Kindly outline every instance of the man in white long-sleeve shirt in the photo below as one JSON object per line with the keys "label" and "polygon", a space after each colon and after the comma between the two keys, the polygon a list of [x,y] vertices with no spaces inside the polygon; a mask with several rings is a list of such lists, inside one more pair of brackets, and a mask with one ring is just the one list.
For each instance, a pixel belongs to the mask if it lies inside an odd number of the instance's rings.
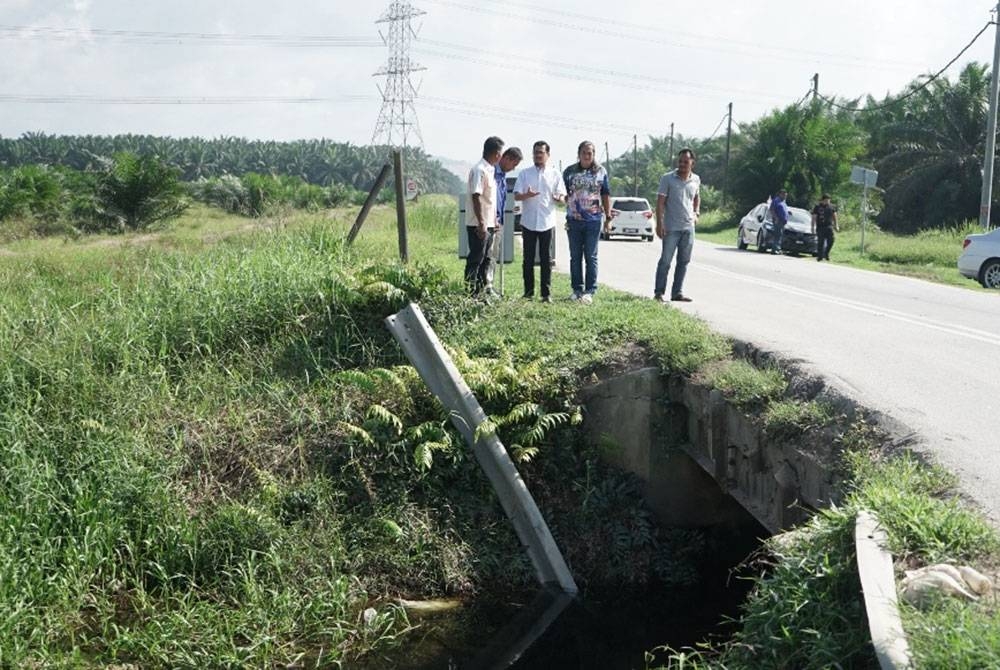
{"label": "man in white long-sleeve shirt", "polygon": [[566,189],[562,176],[557,169],[548,167],[547,163],[550,155],[550,147],[546,141],[534,142],[532,153],[533,166],[520,171],[514,187],[514,198],[521,203],[521,222],[522,228],[524,297],[531,300],[534,295],[534,262],[537,248],[540,267],[540,295],[543,302],[551,302],[551,262],[550,251],[557,218],[556,203],[565,201]]}

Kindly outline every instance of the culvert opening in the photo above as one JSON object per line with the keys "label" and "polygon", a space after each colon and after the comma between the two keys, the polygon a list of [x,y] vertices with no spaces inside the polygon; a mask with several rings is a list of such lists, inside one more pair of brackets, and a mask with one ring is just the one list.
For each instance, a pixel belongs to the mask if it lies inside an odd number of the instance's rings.
{"label": "culvert opening", "polygon": [[[771,532],[760,520],[787,501],[787,491],[777,487],[771,505],[754,508],[752,495],[740,501],[730,493],[740,484],[763,496],[767,461],[747,445],[733,419],[717,412],[717,397],[687,398],[682,390],[666,389],[658,370],[632,372],[603,381],[583,394],[586,418],[581,434],[599,452],[611,475],[595,477],[588,505],[600,494],[610,498],[599,509],[605,520],[614,517],[615,500],[642,499],[648,518],[646,525],[624,517],[617,532],[625,551],[608,550],[608,543],[600,544],[609,576],[621,570],[620,584],[611,578],[595,584],[579,573],[587,528],[567,528],[561,523],[567,512],[543,497],[540,503],[582,591],[577,599],[560,605],[531,589],[490,588],[477,597],[446,608],[413,608],[409,614],[416,630],[401,642],[397,656],[384,656],[364,667],[435,668],[645,668],[648,654],[666,646],[677,650],[710,639],[728,639],[750,586],[749,573],[737,570]],[[655,531],[661,551],[656,560],[631,547],[635,539]],[[529,486],[536,492],[545,485],[528,474]],[[628,571],[647,570],[647,580],[636,580]],[[759,478],[746,477],[756,467]]]}

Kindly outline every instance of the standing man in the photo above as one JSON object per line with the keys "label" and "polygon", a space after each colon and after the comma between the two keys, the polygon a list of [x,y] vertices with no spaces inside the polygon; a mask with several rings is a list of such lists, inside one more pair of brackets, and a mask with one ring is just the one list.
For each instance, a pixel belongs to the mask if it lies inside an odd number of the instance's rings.
{"label": "standing man", "polygon": [[823,194],[819,203],[812,209],[812,233],[817,236],[817,261],[830,260],[829,254],[835,240],[834,231],[839,232],[839,227],[836,208],[831,205],[829,194]]}
{"label": "standing man", "polygon": [[770,207],[773,225],[771,251],[772,254],[782,254],[782,249],[783,231],[789,217],[789,212],[785,201],[787,196],[787,191],[782,187],[772,199]]}
{"label": "standing man", "polygon": [[504,145],[500,137],[492,136],[485,140],[483,150],[482,159],[471,168],[467,182],[467,195],[466,223],[469,250],[465,271],[465,282],[472,297],[477,297],[486,285],[486,273],[489,263],[489,257],[487,251],[490,247],[497,223],[496,209],[497,189],[495,178],[495,167],[500,161]]}
{"label": "standing man", "polygon": [[[570,263],[572,292],[571,299],[586,304],[591,304],[597,289],[598,262],[597,258],[598,242],[602,229],[606,233],[610,231],[611,215],[609,182],[607,170],[596,162],[596,148],[592,142],[584,141],[578,146],[578,162],[566,168],[563,175],[567,196],[567,228],[570,250]],[[586,259],[586,275],[584,280],[582,264]]]}
{"label": "standing man", "polygon": [[557,169],[548,167],[547,162],[550,155],[550,145],[544,141],[536,141],[533,146],[533,166],[521,171],[514,186],[514,200],[521,202],[522,209],[521,216],[523,251],[522,267],[524,286],[524,299],[534,299],[534,262],[537,248],[540,267],[540,290],[541,302],[551,303],[551,260],[550,253],[553,234],[556,223],[556,203],[565,201],[566,190],[563,180]]}
{"label": "standing man", "polygon": [[504,236],[503,229],[507,196],[507,187],[506,174],[517,167],[523,158],[521,150],[516,147],[510,147],[505,150],[494,170],[497,192],[496,206],[497,214],[497,227],[490,246],[487,252],[488,261],[485,292],[488,297],[495,297],[499,295],[493,288],[493,279],[497,263],[502,263],[501,253]]}
{"label": "standing man", "polygon": [[696,156],[691,149],[685,148],[678,153],[676,169],[662,176],[659,183],[656,213],[657,235],[662,241],[661,253],[656,270],[654,290],[654,299],[660,302],[666,302],[665,294],[667,279],[673,257],[676,251],[677,259],[670,296],[672,301],[691,302],[682,290],[688,264],[692,254],[696,222],[700,214],[700,177],[692,171]]}

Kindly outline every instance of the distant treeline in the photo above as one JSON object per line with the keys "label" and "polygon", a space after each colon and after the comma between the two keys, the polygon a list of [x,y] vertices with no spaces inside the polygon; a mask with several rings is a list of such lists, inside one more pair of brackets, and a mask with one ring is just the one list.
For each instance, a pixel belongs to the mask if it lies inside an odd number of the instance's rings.
{"label": "distant treeline", "polygon": [[[178,169],[180,180],[189,181],[226,176],[241,177],[249,173],[296,177],[310,184],[326,187],[339,184],[363,191],[370,189],[382,165],[389,161],[390,148],[385,147],[359,146],[322,139],[285,142],[251,140],[234,137],[223,137],[212,139],[159,137],[150,135],[70,136],[27,133],[18,138],[0,138],[0,167],[12,168],[27,165],[62,166],[85,172],[101,170],[104,161],[120,153],[154,157],[168,166]],[[420,149],[406,149],[406,176],[415,178],[425,193],[459,193],[461,181]]]}

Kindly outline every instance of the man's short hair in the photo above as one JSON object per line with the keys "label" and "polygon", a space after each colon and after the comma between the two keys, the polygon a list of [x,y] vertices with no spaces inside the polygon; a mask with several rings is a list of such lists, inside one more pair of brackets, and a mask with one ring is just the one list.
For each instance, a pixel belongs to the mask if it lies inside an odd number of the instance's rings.
{"label": "man's short hair", "polygon": [[831,198],[831,196],[829,194],[823,193],[820,199],[823,200],[830,200]]}
{"label": "man's short hair", "polygon": [[483,150],[483,157],[486,158],[502,151],[505,142],[500,138],[496,136],[490,136],[485,140]]}
{"label": "man's short hair", "polygon": [[690,148],[682,148],[677,155],[679,157],[682,155],[687,154],[693,162],[696,160],[695,152]]}
{"label": "man's short hair", "polygon": [[777,194],[781,195],[782,194],[787,194],[787,190],[783,188],[780,188],[777,192]]}
{"label": "man's short hair", "polygon": [[533,143],[533,150],[543,148],[546,154],[550,153],[550,145],[546,141],[540,140]]}
{"label": "man's short hair", "polygon": [[509,147],[503,152],[503,157],[507,158],[511,158],[515,160],[519,161],[523,160],[523,155],[521,150],[517,147]]}

